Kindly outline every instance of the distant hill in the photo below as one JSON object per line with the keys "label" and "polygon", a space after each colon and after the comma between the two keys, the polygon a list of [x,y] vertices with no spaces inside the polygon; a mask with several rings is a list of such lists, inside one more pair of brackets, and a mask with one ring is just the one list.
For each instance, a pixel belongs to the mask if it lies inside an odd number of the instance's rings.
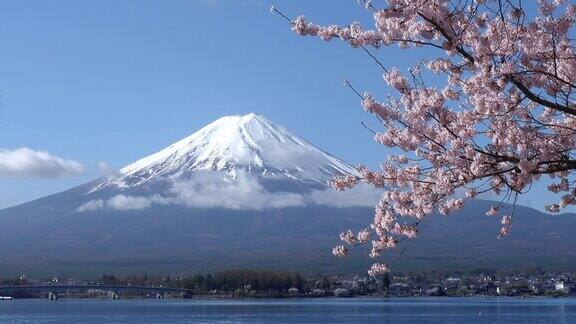
{"label": "distant hill", "polygon": [[[25,273],[36,275],[66,274],[91,276],[104,273],[127,274],[193,273],[232,268],[260,268],[294,270],[309,273],[364,273],[371,261],[364,250],[353,251],[350,258],[338,259],[331,255],[331,248],[339,243],[338,234],[345,229],[360,230],[369,223],[374,210],[366,204],[345,203],[336,197],[333,205],[317,197],[329,191],[325,181],[336,175],[356,172],[350,165],[321,150],[277,124],[257,115],[249,115],[224,117],[165,149],[125,167],[118,173],[63,192],[0,211],[0,277]],[[399,270],[494,268],[506,269],[529,266],[558,269],[574,269],[576,262],[574,255],[576,214],[549,215],[530,208],[517,207],[511,234],[503,240],[496,240],[500,220],[483,214],[493,202],[478,200],[467,203],[464,209],[451,216],[434,216],[419,238],[408,242],[406,253],[393,268]]]}
{"label": "distant hill", "polygon": [[[148,273],[202,272],[230,268],[260,268],[297,270],[308,273],[339,273],[364,272],[370,261],[363,250],[353,251],[352,256],[346,259],[334,258],[330,253],[332,246],[339,243],[338,233],[345,229],[360,229],[370,220],[372,211],[368,208],[302,207],[257,211],[238,211],[219,209],[194,210],[176,206],[157,206],[146,210],[117,212],[101,211],[97,215],[29,213],[26,206],[0,212],[0,228],[4,229],[0,242],[0,275],[24,273],[55,274]],[[503,240],[496,240],[499,223],[498,219],[485,216],[484,211],[490,201],[472,201],[458,214],[446,217],[434,216],[419,238],[408,242],[405,254],[393,268],[400,270],[494,268],[503,269],[531,266],[553,269],[576,268],[576,258],[574,258],[576,215],[568,214],[551,216],[529,208],[518,207],[511,234]]]}

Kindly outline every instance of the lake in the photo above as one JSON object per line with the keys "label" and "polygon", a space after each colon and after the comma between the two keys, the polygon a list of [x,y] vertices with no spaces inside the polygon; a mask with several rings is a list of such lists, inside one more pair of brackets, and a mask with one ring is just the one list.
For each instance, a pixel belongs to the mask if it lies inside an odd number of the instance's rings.
{"label": "lake", "polygon": [[242,322],[265,323],[344,323],[367,322],[412,323],[424,322],[434,323],[576,323],[576,299],[556,299],[434,298],[394,299],[368,298],[343,299],[329,298],[320,299],[252,300],[141,299],[125,300],[91,299],[62,299],[51,301],[44,299],[21,299],[9,301],[0,301],[0,323],[208,323],[215,322],[238,323]]}

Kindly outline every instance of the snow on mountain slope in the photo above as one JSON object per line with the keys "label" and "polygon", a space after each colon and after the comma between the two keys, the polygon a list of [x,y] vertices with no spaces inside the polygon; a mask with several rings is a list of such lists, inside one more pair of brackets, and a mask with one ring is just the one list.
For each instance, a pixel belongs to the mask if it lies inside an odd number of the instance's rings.
{"label": "snow on mountain slope", "polygon": [[156,180],[179,180],[188,178],[196,172],[201,171],[209,172],[218,171],[234,179],[240,171],[258,179],[287,180],[325,185],[327,180],[337,175],[357,172],[352,166],[324,152],[302,138],[294,134],[287,129],[259,115],[250,113],[242,116],[229,116],[223,117],[206,126],[189,136],[156,153],[141,159],[121,169],[119,175],[111,177],[96,187],[93,191],[106,187],[132,188]]}

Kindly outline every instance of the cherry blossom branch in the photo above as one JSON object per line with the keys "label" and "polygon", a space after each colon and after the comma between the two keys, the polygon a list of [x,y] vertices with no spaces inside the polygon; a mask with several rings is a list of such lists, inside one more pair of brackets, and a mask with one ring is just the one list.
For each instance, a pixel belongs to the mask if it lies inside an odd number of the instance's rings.
{"label": "cherry blossom branch", "polygon": [[[354,48],[360,47],[384,72],[384,81],[397,95],[387,95],[387,101],[378,102],[370,92],[362,94],[346,81],[346,85],[361,99],[363,108],[381,123],[382,131],[373,130],[360,123],[374,135],[375,142],[402,151],[401,155],[390,155],[377,172],[359,166],[357,175],[349,175],[335,179],[330,183],[336,190],[345,190],[363,182],[385,191],[377,206],[370,232],[366,229],[358,232],[358,242],[374,237],[371,256],[379,256],[383,249],[395,248],[397,244],[417,235],[423,220],[434,213],[448,214],[461,208],[467,200],[491,191],[501,200],[486,213],[494,216],[505,202],[512,203],[512,214],[502,216],[499,238],[506,236],[509,232],[519,195],[530,191],[544,174],[559,180],[547,188],[554,193],[563,192],[559,202],[545,206],[551,213],[576,204],[576,135],[576,50],[573,36],[576,22],[576,4],[564,4],[560,1],[539,0],[538,13],[526,13],[521,0],[448,1],[444,2],[425,0],[390,0],[384,8],[378,10],[367,0],[359,0],[374,15],[375,29],[365,29],[358,23],[340,27],[335,25],[321,26],[308,22],[303,15],[292,20],[283,15],[295,33],[304,36],[316,36],[325,41],[340,39]],[[368,47],[378,50],[392,45],[407,49],[425,46],[444,50],[431,53],[432,57],[408,70],[412,79],[407,79],[402,72],[377,57]],[[379,274],[388,270],[388,263],[374,263],[368,273]],[[420,71],[423,66],[444,82],[427,82],[428,76]],[[347,253],[345,247],[337,247],[334,254]],[[348,240],[354,236],[348,231],[344,238]],[[466,198],[461,198],[460,189],[464,189]]]}
{"label": "cherry blossom branch", "polygon": [[524,95],[525,95],[531,100],[546,107],[548,107],[572,115],[576,116],[576,109],[549,101],[537,95],[532,92],[524,85],[513,77],[511,75],[510,80]]}

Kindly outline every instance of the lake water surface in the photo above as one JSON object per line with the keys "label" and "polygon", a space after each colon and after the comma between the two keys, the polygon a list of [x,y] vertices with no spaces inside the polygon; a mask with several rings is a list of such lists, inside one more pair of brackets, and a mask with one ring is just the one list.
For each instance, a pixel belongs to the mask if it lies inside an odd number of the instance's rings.
{"label": "lake water surface", "polygon": [[326,299],[248,300],[217,300],[145,299],[123,300],[89,299],[61,299],[54,301],[43,299],[23,299],[8,301],[0,301],[0,323],[211,323],[215,322],[238,323],[242,322],[265,323],[346,323],[369,322],[404,323],[576,323],[576,299],[549,299],[441,298],[391,299],[369,298],[341,299],[327,298]]}

